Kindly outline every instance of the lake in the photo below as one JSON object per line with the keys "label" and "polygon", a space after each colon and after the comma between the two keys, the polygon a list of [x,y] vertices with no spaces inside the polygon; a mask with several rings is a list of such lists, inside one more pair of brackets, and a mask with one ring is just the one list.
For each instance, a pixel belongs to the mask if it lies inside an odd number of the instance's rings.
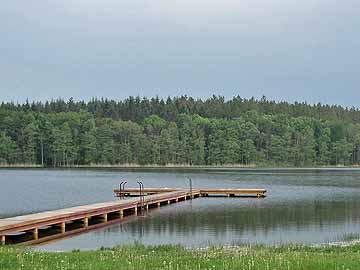
{"label": "lake", "polygon": [[360,169],[334,169],[330,170],[320,169],[250,169],[198,171],[174,171],[166,170],[160,171],[80,170],[0,169],[0,218],[8,217],[93,203],[115,200],[112,190],[123,180],[129,181],[127,187],[136,187],[140,178],[145,187],[176,187],[189,188],[189,183],[186,177],[192,177],[193,188],[264,188],[268,190],[268,197],[264,199],[244,198],[201,198],[170,205],[149,211],[146,217],[133,217],[125,222],[40,246],[39,249],[52,251],[57,250],[94,249],[138,242],[149,245],[168,244],[179,244],[189,247],[199,247],[211,245],[252,245],[256,244],[273,245],[293,243],[315,244],[360,239]]}

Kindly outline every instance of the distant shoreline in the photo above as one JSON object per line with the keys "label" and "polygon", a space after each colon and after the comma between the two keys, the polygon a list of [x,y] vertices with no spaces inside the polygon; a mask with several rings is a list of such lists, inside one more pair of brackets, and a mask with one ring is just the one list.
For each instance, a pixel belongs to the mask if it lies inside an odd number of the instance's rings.
{"label": "distant shoreline", "polygon": [[0,169],[94,169],[131,170],[198,170],[333,170],[360,169],[360,166],[313,166],[315,167],[308,166],[304,167],[270,166],[258,166],[252,165],[248,166],[244,165],[182,165],[139,165],[135,164],[117,165],[81,165],[61,166],[51,167],[53,166],[44,167],[39,164],[15,164],[11,165],[0,165]]}

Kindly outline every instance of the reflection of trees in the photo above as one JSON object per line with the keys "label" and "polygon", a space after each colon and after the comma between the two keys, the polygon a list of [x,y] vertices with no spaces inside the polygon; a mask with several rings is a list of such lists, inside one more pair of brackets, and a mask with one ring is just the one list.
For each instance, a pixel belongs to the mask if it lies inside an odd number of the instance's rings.
{"label": "reflection of trees", "polygon": [[255,233],[260,230],[266,234],[275,229],[287,229],[291,227],[292,229],[305,230],[315,226],[321,228],[324,226],[351,223],[360,221],[360,199],[351,199],[347,201],[330,201],[324,202],[320,201],[306,202],[302,204],[274,205],[261,208],[222,208],[208,209],[202,212],[196,211],[196,207],[193,207],[193,211],[183,209],[172,211],[161,211],[143,219],[127,223],[120,226],[107,228],[107,232],[112,232],[121,230],[131,234],[137,235],[141,232],[145,233],[153,233],[161,235],[166,233],[173,234],[193,235],[204,230],[209,230],[218,235],[226,234],[229,231],[234,231],[241,235],[247,233]]}

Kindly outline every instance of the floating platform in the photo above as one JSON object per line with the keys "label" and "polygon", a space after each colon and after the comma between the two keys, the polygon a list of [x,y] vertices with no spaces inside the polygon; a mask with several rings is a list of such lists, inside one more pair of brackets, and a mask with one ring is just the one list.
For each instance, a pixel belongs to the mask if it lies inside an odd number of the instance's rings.
{"label": "floating platform", "polygon": [[126,198],[110,202],[93,204],[39,213],[8,218],[4,219],[0,219],[0,244],[25,244],[30,245],[39,244],[78,234],[95,229],[127,220],[132,216],[137,216],[151,209],[174,203],[204,196],[217,195],[230,197],[239,196],[265,197],[266,190],[262,189],[196,189],[192,190],[159,188],[143,189],[141,196],[137,189],[114,190],[115,194],[120,197],[127,196],[140,196],[135,198]]}
{"label": "floating platform", "polygon": [[[212,196],[210,195],[218,196],[233,197],[237,196],[248,197],[266,197],[266,189],[217,189],[198,189],[201,196]],[[148,195],[159,194],[178,191],[182,189],[170,188],[144,188],[141,192],[143,196],[144,195]],[[114,192],[117,197],[130,196],[140,196],[140,191],[139,188],[127,188],[122,190],[118,189],[115,189]]]}

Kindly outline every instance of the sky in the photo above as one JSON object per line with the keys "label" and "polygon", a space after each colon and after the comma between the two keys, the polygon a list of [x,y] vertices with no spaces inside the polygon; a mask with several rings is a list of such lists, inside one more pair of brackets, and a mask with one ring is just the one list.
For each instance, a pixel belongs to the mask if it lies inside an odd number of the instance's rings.
{"label": "sky", "polygon": [[214,94],[230,98],[236,95],[259,98],[263,95],[276,100],[317,102],[360,107],[360,0],[354,0],[147,0],[57,0],[45,1],[23,0],[2,0],[0,4],[0,101],[46,100],[59,98],[81,100],[88,100],[94,97],[121,99],[131,95],[168,97],[186,94],[193,97],[206,98]]}

